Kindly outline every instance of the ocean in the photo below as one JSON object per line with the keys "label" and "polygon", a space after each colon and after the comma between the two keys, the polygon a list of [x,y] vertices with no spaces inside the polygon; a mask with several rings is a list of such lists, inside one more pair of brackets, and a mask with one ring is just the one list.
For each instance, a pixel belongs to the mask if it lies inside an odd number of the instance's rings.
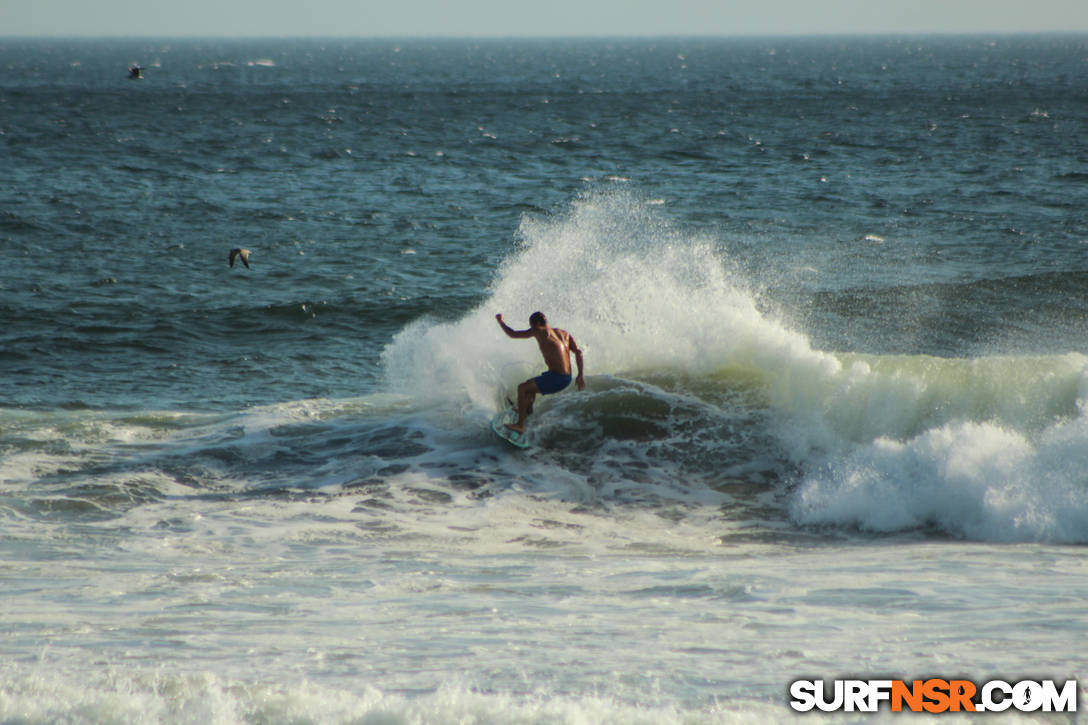
{"label": "ocean", "polygon": [[[1088,35],[528,40],[44,40],[0,39],[0,723],[611,723],[924,722],[928,715],[794,712],[788,689],[796,679],[1077,679],[1085,701],[1088,572]],[[538,399],[524,452],[497,440],[488,425],[514,384],[543,370],[535,344],[502,335],[495,314],[522,328],[537,309],[585,348],[587,388]],[[1077,715],[1009,710],[999,722],[1077,722]],[[248,267],[227,257],[237,247],[251,249]]]}

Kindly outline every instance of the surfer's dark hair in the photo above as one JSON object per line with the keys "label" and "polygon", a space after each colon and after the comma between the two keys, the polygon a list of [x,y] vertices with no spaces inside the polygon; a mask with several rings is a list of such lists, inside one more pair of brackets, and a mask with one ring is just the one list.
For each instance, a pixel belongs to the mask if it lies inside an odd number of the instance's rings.
{"label": "surfer's dark hair", "polygon": [[530,326],[547,326],[547,320],[545,316],[542,312],[538,311],[532,314],[529,319]]}

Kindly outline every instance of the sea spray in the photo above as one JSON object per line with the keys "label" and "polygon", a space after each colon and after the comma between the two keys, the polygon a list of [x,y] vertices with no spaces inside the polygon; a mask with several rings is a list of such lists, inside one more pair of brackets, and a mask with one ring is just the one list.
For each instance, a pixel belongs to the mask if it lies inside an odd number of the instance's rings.
{"label": "sea spray", "polygon": [[575,201],[565,213],[544,217],[526,217],[520,226],[518,246],[496,272],[487,302],[452,324],[422,319],[398,334],[382,355],[390,387],[435,399],[469,400],[479,406],[490,406],[498,370],[514,361],[540,361],[532,345],[511,343],[494,324],[494,315],[501,311],[514,327],[526,327],[529,314],[540,308],[553,324],[569,330],[585,349],[590,374],[672,374],[705,375],[723,368],[764,370],[776,359],[804,359],[818,367],[835,361],[810,349],[807,339],[763,315],[743,280],[724,263],[712,240],[674,228],[659,207],[630,192],[590,193]]}

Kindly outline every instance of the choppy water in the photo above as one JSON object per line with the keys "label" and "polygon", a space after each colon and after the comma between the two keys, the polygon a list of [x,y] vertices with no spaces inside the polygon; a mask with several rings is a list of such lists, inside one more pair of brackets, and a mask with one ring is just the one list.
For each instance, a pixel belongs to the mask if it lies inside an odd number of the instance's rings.
{"label": "choppy water", "polygon": [[[0,574],[4,587],[0,717],[4,722],[757,722],[788,720],[787,683],[802,677],[870,676],[1083,677],[1088,526],[1088,257],[1088,99],[1085,36],[585,41],[0,41],[0,312]],[[540,401],[525,454],[500,444],[486,427],[508,387],[540,368],[535,346],[503,337],[494,313],[516,322],[539,308],[587,348],[588,390]],[[226,264],[234,246],[251,248],[251,269]],[[126,80],[127,64],[142,63],[144,80]]]}

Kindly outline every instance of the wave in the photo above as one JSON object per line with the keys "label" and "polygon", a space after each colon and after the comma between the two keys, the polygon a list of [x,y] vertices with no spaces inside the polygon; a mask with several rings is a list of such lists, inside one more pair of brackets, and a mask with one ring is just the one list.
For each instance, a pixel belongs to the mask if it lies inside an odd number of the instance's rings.
{"label": "wave", "polygon": [[[14,504],[17,516],[47,517],[61,505],[71,520],[102,520],[156,507],[155,502],[206,497],[349,496],[397,511],[397,520],[410,527],[421,506],[470,501],[514,491],[586,505],[634,507],[667,515],[711,509],[726,522],[800,531],[910,531],[993,541],[1088,542],[1088,483],[1083,475],[1088,439],[1088,357],[1078,353],[963,357],[830,351],[816,347],[808,334],[771,313],[757,286],[721,250],[720,240],[672,225],[665,205],[626,189],[609,193],[590,192],[555,214],[526,213],[514,248],[498,270],[482,304],[455,320],[417,317],[428,305],[410,300],[384,313],[399,330],[381,354],[384,382],[379,392],[345,400],[304,399],[258,407],[248,397],[218,402],[214,414],[98,409],[0,410],[0,476],[11,493],[30,492]],[[589,389],[541,399],[530,427],[536,455],[513,455],[491,439],[487,423],[513,385],[542,369],[535,344],[505,337],[493,318],[500,311],[516,326],[539,308],[586,348]],[[260,330],[313,319],[351,332],[354,319],[379,314],[370,302],[351,301],[259,304],[244,300],[211,321],[197,308],[155,335],[156,342],[199,353],[202,342],[186,325],[228,338],[239,314]],[[207,363],[217,377],[245,384],[254,366],[215,357]],[[1041,296],[1046,278],[1009,285]],[[281,337],[297,353],[298,329]],[[110,344],[130,344],[120,329]],[[279,364],[274,355],[256,365]]]}
{"label": "wave", "polygon": [[[585,194],[565,211],[551,216],[526,215],[517,247],[497,272],[485,303],[453,323],[421,318],[400,332],[382,354],[388,388],[480,421],[496,409],[506,366],[540,364],[534,344],[506,339],[493,320],[498,311],[514,322],[541,308],[553,323],[572,332],[586,350],[590,397],[558,396],[552,422],[538,421],[541,441],[585,460],[604,459],[621,478],[641,466],[636,482],[680,486],[678,460],[702,460],[701,485],[719,488],[742,468],[744,457],[761,458],[760,471],[771,461],[787,488],[787,512],[797,524],[884,532],[934,529],[943,535],[990,540],[1088,541],[1088,488],[1080,449],[1088,450],[1088,357],[1077,353],[963,358],[835,352],[816,349],[808,336],[767,312],[754,286],[720,252],[714,239],[673,227],[658,205],[627,191]],[[628,381],[631,393],[611,410],[654,407],[638,397],[665,402],[664,413],[645,415],[634,428],[611,424],[594,410],[606,396],[615,397],[616,381]],[[759,434],[741,443],[723,430],[735,430],[740,420],[760,427]],[[699,405],[675,405],[677,397],[700,401]],[[716,417],[733,421],[732,427],[712,424]],[[657,452],[647,468],[647,451]]]}

